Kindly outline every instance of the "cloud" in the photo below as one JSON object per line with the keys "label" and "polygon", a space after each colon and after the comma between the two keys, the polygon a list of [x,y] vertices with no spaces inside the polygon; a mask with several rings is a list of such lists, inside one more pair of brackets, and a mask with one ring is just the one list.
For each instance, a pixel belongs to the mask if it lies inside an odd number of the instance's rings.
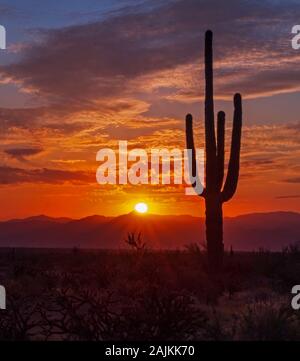
{"label": "cloud", "polygon": [[[203,33],[208,28],[212,28],[216,35],[216,73],[217,77],[216,90],[219,97],[227,97],[238,90],[249,96],[254,96],[299,90],[299,75],[296,70],[299,63],[300,55],[290,47],[291,27],[298,18],[299,9],[292,0],[283,2],[259,1],[243,1],[231,0],[224,2],[216,1],[180,0],[165,3],[159,7],[138,11],[133,7],[131,11],[119,12],[115,15],[92,23],[51,30],[41,31],[41,41],[23,50],[24,57],[20,62],[2,67],[1,74],[4,79],[21,84],[28,91],[57,103],[92,101],[96,99],[131,95],[141,91],[147,91],[149,84],[144,82],[146,76],[149,83],[159,82],[160,74],[172,71],[184,66],[190,66],[192,70],[190,74],[177,74],[179,78],[171,80],[174,96],[186,98],[199,95],[200,83],[199,66],[203,51]],[[176,88],[174,80],[178,82],[184,88]],[[192,81],[185,84],[187,79]]]}
{"label": "cloud", "polygon": [[30,128],[35,125],[37,120],[42,118],[46,112],[44,108],[22,108],[18,109],[4,108],[0,108],[0,128],[2,132],[8,128],[18,127],[23,128]]}
{"label": "cloud", "polygon": [[95,173],[90,172],[61,170],[44,168],[40,169],[29,169],[15,168],[7,166],[0,166],[0,184],[5,185],[13,184],[30,183],[60,184],[69,183],[77,185],[85,185],[88,183],[96,183]]}
{"label": "cloud", "polygon": [[14,17],[19,13],[16,9],[15,7],[5,4],[0,4],[0,15],[2,20],[2,17],[8,18],[6,17]]}
{"label": "cloud", "polygon": [[[85,119],[76,108],[72,109],[67,107],[63,108],[54,106],[56,107],[17,108],[0,108],[0,128],[2,135],[6,136],[10,130],[13,134],[17,129],[26,130],[32,132],[44,131],[51,133],[61,134],[67,136],[93,127],[94,123],[89,119]],[[81,120],[77,119],[81,118]]]}
{"label": "cloud", "polygon": [[72,164],[70,165],[81,163],[85,163],[86,161],[87,160],[79,159],[66,159],[68,160],[60,159],[53,159],[55,160],[51,160],[51,162],[59,164]]}
{"label": "cloud", "polygon": [[6,149],[4,152],[13,158],[18,159],[16,160],[22,161],[26,160],[27,157],[31,157],[39,154],[43,152],[43,149],[41,148],[13,148],[9,149]]}
{"label": "cloud", "polygon": [[158,119],[155,121],[151,121],[149,118],[147,121],[138,119],[136,122],[132,122],[129,125],[125,124],[111,124],[107,126],[103,130],[103,132],[107,133],[110,139],[122,139],[126,133],[126,140],[131,140],[143,136],[149,136],[153,134],[158,131],[167,130],[174,130],[178,129],[179,122],[171,119]]}
{"label": "cloud", "polygon": [[296,194],[294,195],[285,195],[274,197],[277,199],[293,199],[300,198],[300,194]]}
{"label": "cloud", "polygon": [[300,177],[290,177],[292,178],[283,179],[283,182],[292,183],[300,183]]}
{"label": "cloud", "polygon": [[12,43],[14,44],[9,44],[7,48],[7,50],[9,53],[16,54],[20,53],[26,49],[29,45],[24,43]]}

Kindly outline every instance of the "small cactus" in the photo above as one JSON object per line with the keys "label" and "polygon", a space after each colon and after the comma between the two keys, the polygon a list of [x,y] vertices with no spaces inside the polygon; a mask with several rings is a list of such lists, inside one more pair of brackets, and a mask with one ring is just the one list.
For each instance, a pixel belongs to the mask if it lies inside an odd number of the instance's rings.
{"label": "small cactus", "polygon": [[137,251],[141,251],[145,250],[146,246],[146,243],[143,242],[141,237],[141,233],[138,234],[136,238],[136,236],[134,232],[130,233],[128,233],[127,238],[125,241],[128,245]]}

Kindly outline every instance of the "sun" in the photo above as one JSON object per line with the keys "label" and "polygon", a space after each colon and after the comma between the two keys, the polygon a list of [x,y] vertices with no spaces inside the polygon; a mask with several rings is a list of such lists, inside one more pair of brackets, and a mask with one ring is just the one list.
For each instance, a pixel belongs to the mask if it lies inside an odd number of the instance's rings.
{"label": "sun", "polygon": [[136,212],[141,213],[143,214],[148,212],[148,205],[145,203],[141,202],[141,203],[136,204],[134,208]]}

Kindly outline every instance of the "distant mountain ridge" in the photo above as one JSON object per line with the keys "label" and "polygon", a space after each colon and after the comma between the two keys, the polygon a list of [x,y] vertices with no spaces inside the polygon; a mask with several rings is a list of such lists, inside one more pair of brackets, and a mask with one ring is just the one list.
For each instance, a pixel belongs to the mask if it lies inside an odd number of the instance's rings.
{"label": "distant mountain ridge", "polygon": [[[91,216],[76,220],[64,217],[54,218],[42,215],[30,217],[25,219],[17,219],[0,222],[0,247],[26,247],[49,248],[70,248],[74,247],[112,249],[118,249],[127,248],[125,241],[128,232],[141,232],[143,240],[147,243],[148,247],[155,249],[173,249],[182,248],[186,245],[193,242],[204,243],[205,235],[204,218],[195,217],[187,215],[176,216],[172,215],[156,215],[152,214],[142,215],[133,212],[116,217],[108,217],[97,215]],[[224,219],[224,239],[225,247],[228,248],[232,245],[234,249],[247,251],[263,248],[275,251],[293,243],[300,242],[300,213],[292,212],[273,212],[269,213],[259,213],[247,214]]]}

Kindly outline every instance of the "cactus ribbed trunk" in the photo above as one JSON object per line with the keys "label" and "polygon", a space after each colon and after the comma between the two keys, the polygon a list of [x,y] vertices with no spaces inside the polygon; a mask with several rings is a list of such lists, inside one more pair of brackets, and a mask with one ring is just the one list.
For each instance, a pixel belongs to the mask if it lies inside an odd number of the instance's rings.
{"label": "cactus ribbed trunk", "polygon": [[223,261],[224,246],[223,241],[223,224],[222,203],[219,196],[214,195],[212,196],[208,196],[205,200],[205,204],[206,210],[205,214],[206,218],[206,231],[207,253],[210,267],[215,270],[216,270],[222,267]]}
{"label": "cactus ribbed trunk", "polygon": [[[213,34],[210,30],[205,33],[205,152],[206,156],[205,177],[205,188],[203,192],[200,196],[204,197],[206,210],[206,233],[207,249],[209,264],[212,270],[218,271],[222,268],[224,251],[223,236],[223,220],[222,207],[223,203],[229,201],[236,192],[239,174],[241,140],[242,118],[242,103],[241,94],[234,94],[234,112],[230,155],[227,174],[225,182],[224,183],[225,116],[223,111],[218,112],[217,119],[217,136],[216,136],[214,111],[213,88],[213,50],[212,46]],[[196,173],[196,155],[193,136],[193,123],[192,114],[186,115],[186,133],[187,147],[192,150],[192,176],[195,177]]]}

